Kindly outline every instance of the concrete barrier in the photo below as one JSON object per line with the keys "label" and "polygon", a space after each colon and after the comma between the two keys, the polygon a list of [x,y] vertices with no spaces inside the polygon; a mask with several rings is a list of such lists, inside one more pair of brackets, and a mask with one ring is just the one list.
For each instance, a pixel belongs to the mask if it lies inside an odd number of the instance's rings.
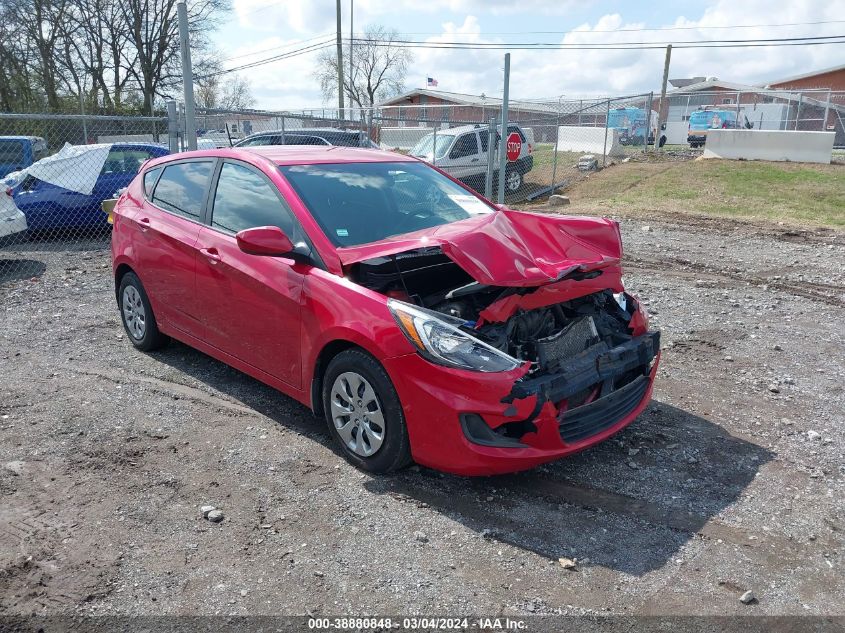
{"label": "concrete barrier", "polygon": [[433,132],[433,128],[427,127],[382,127],[380,131],[380,147],[387,149],[410,149],[423,137]]}
{"label": "concrete barrier", "polygon": [[601,155],[605,153],[609,156],[624,156],[624,150],[619,141],[619,131],[614,129],[608,129],[605,137],[605,127],[559,126],[558,131],[558,151],[565,152],[580,152]]}
{"label": "concrete barrier", "polygon": [[829,164],[831,161],[835,132],[809,131],[730,130],[717,129],[708,130],[703,158],[805,162]]}

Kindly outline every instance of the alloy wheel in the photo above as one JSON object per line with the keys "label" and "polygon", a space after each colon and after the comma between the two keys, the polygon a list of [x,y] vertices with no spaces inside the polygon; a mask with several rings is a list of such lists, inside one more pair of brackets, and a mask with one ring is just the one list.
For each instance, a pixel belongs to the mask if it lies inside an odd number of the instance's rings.
{"label": "alloy wheel", "polygon": [[371,457],[380,449],[384,441],[385,431],[384,415],[378,398],[371,384],[362,376],[356,372],[344,372],[337,377],[331,389],[331,417],[338,434],[347,448],[357,455],[364,457]]}

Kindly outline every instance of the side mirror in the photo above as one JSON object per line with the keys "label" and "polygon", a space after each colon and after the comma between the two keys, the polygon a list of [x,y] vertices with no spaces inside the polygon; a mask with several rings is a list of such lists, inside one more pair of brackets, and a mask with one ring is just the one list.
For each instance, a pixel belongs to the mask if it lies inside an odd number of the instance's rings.
{"label": "side mirror", "polygon": [[266,256],[282,256],[290,254],[293,250],[294,246],[290,239],[280,228],[272,226],[265,226],[242,230],[236,234],[236,239],[239,249],[247,254]]}
{"label": "side mirror", "polygon": [[665,132],[667,125],[666,127],[666,123],[665,122],[661,124],[661,130],[664,130]]}

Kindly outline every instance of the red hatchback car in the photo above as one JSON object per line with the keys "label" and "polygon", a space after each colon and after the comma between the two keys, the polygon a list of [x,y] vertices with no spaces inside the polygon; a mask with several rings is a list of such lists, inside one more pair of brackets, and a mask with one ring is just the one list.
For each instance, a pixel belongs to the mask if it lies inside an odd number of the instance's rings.
{"label": "red hatchback car", "polygon": [[524,213],[495,205],[420,160],[380,151],[334,147],[270,146],[195,152],[165,157],[147,163],[114,207],[112,251],[117,300],[129,339],[140,350],[152,350],[173,337],[268,384],[307,405],[326,420],[344,455],[355,465],[374,472],[388,472],[413,462],[466,476],[525,470],[600,442],[629,424],[648,403],[659,358],[659,332],[649,331],[646,314],[622,286],[621,245],[618,223],[605,219]]}

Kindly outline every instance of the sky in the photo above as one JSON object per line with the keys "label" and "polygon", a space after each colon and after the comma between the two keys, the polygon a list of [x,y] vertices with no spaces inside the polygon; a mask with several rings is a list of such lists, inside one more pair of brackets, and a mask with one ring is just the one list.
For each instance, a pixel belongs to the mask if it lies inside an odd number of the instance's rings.
{"label": "sky", "polygon": [[[593,43],[646,41],[660,43],[694,40],[800,37],[845,34],[845,0],[721,0],[703,1],[630,0],[626,2],[589,0],[341,0],[343,37],[349,35],[350,5],[354,1],[354,31],[359,35],[367,25],[380,25],[397,30],[402,38],[428,41]],[[630,94],[660,90],[664,58],[664,50],[608,51],[539,51],[512,50],[510,96],[515,99],[550,99]],[[233,0],[233,13],[214,38],[228,69],[322,41],[336,33],[335,0]],[[673,50],[670,77],[714,76],[727,81],[761,85],[777,79],[845,63],[845,44],[810,46]],[[495,96],[503,93],[503,51],[416,49],[405,83],[407,90],[425,87],[426,77],[436,78],[439,90]],[[323,100],[315,76],[316,52],[241,71],[250,82],[257,109],[288,110],[331,105]],[[782,27],[764,25],[827,22]]]}

